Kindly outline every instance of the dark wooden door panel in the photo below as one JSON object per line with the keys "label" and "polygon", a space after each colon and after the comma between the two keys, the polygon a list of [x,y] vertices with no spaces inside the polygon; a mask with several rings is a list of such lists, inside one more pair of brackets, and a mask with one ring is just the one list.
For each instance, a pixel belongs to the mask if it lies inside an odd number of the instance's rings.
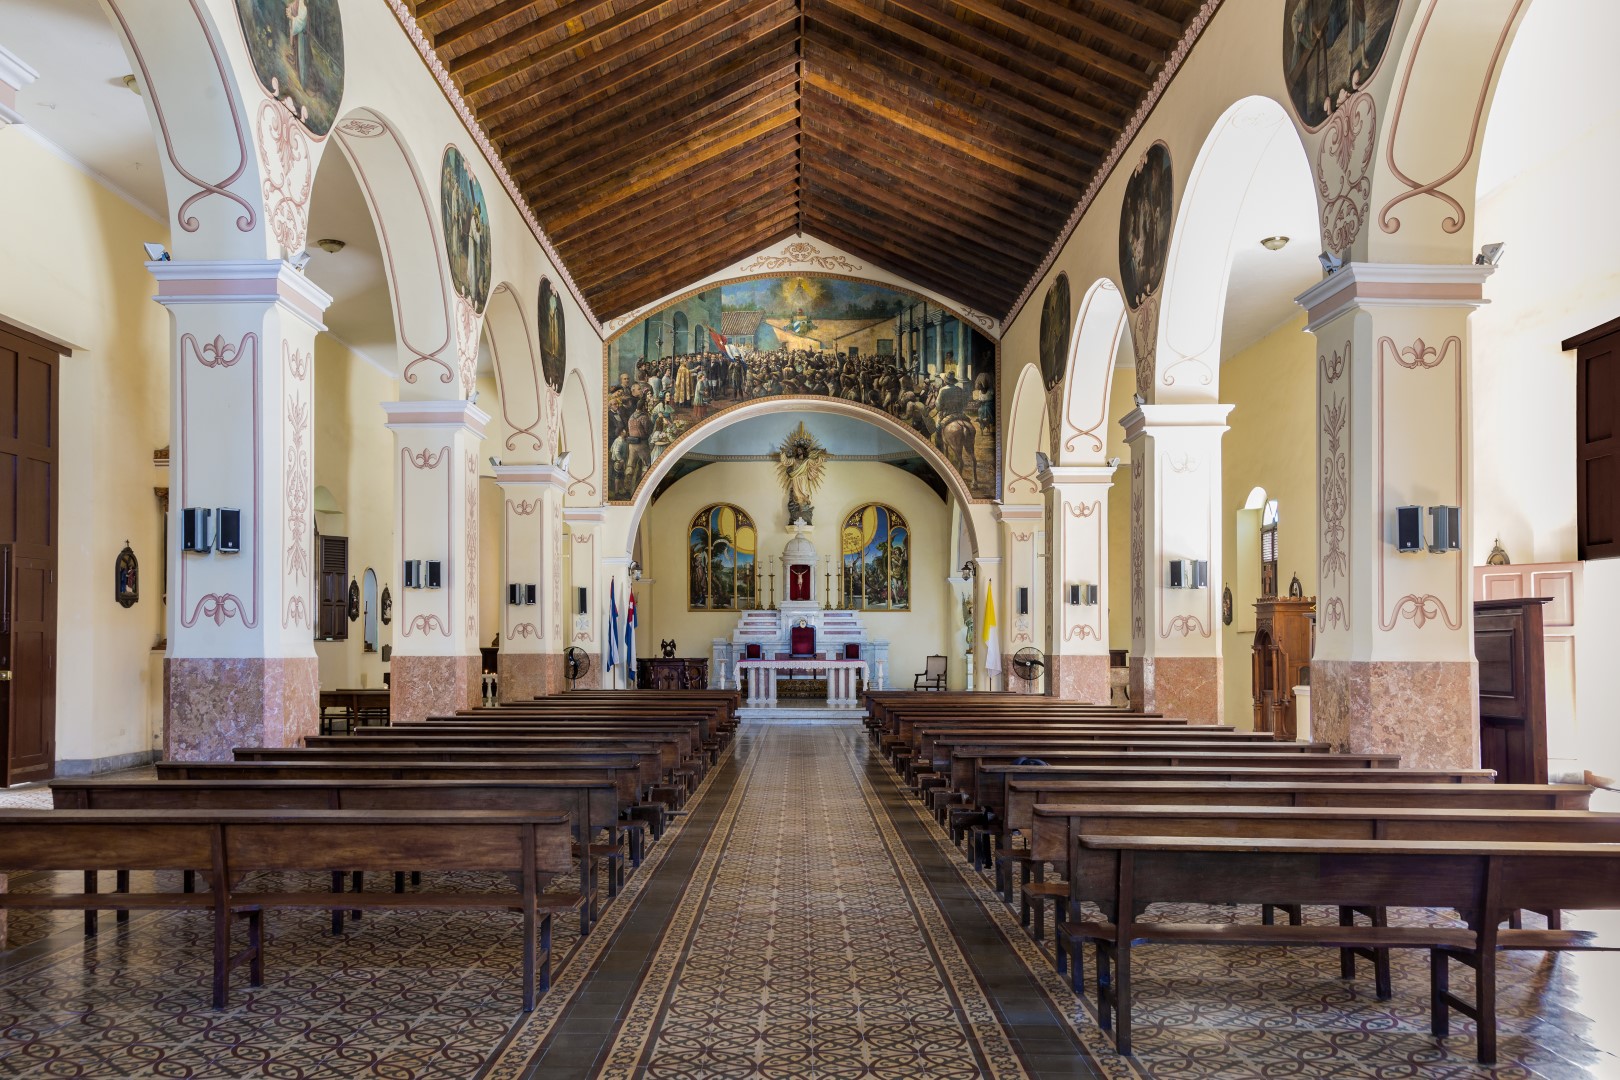
{"label": "dark wooden door panel", "polygon": [[1579,558],[1586,559],[1620,556],[1620,333],[1610,333],[1577,346],[1577,462]]}
{"label": "dark wooden door panel", "polygon": [[60,356],[54,347],[31,335],[0,324],[0,591],[0,670],[10,674],[0,687],[0,785],[45,779],[54,776],[57,627],[57,549],[56,542]]}

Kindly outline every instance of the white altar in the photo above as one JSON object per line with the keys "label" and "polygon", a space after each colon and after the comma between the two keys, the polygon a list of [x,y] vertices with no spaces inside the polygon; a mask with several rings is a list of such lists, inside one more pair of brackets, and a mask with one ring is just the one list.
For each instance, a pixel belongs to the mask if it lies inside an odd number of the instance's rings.
{"label": "white altar", "polygon": [[737,666],[739,683],[746,685],[746,705],[756,707],[774,707],[777,703],[777,681],[780,676],[806,672],[825,672],[827,687],[827,705],[848,706],[857,704],[857,677],[862,682],[867,682],[867,664],[860,660],[803,658],[787,659],[739,659]]}

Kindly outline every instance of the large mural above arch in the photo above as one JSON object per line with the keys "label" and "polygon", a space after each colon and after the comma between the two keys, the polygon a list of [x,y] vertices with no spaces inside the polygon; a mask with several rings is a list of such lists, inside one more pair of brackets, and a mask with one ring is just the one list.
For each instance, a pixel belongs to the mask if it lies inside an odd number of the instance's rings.
{"label": "large mural above arch", "polygon": [[937,448],[977,500],[997,496],[996,345],[953,310],[910,293],[871,282],[832,275],[802,274],[748,278],[712,286],[681,298],[623,329],[605,345],[604,430],[609,468],[608,497],[613,502],[630,502],[648,471],[671,446],[709,418],[740,404],[774,398],[831,397],[880,409]]}
{"label": "large mural above arch", "polygon": [[338,0],[235,0],[236,9],[255,72],[264,90],[279,101],[288,103],[297,119],[317,138],[326,135],[335,120],[344,87],[345,67],[342,30]]}
{"label": "large mural above arch", "polygon": [[1388,46],[1392,25],[1399,8],[1399,0],[1287,0],[1283,29],[1284,74],[1292,104],[1302,123],[1311,130],[1319,128],[1347,97],[1365,85],[1379,65]]}
{"label": "large mural above arch", "polygon": [[474,311],[482,313],[487,303],[492,283],[491,237],[489,212],[480,183],[470,172],[466,159],[454,145],[445,149],[441,173],[441,212],[447,259],[456,293],[471,304]]}

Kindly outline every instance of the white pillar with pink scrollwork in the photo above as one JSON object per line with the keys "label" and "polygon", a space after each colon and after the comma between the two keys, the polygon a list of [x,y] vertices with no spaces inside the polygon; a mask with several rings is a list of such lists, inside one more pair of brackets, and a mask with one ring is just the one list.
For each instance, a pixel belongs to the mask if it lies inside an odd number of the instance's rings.
{"label": "white pillar with pink scrollwork", "polygon": [[[1221,723],[1222,679],[1220,623],[1222,458],[1221,440],[1232,405],[1213,403],[1142,404],[1120,420],[1131,452],[1131,578],[1132,645],[1130,687],[1132,705],[1198,723]],[[1190,565],[1179,583],[1173,584],[1171,561]],[[1198,563],[1205,563],[1204,581],[1188,580]]]}
{"label": "white pillar with pink scrollwork", "polygon": [[[171,312],[174,334],[171,392],[171,466],[164,753],[171,760],[229,760],[233,746],[292,746],[318,728],[318,670],[313,648],[316,580],[313,512],[314,342],[330,297],[282,260],[164,261],[147,264],[158,285],[157,300]],[[184,550],[186,511],[208,522],[193,531],[194,550]]]}
{"label": "white pillar with pink scrollwork", "polygon": [[[1461,507],[1461,522],[1468,523],[1471,497],[1468,317],[1482,299],[1491,266],[1349,263],[1298,298],[1316,340],[1319,514],[1317,634],[1311,666],[1313,736],[1354,752],[1400,753],[1405,766],[1472,767],[1479,761],[1478,691],[1473,638],[1471,530],[1463,526],[1454,549],[1432,550],[1430,506]],[[1396,509],[1416,505],[1424,532],[1418,551],[1402,553],[1397,544]]]}
{"label": "white pillar with pink scrollwork", "polygon": [[1052,466],[1039,475],[1046,502],[1047,551],[1045,596],[1049,605],[1046,648],[1048,693],[1054,697],[1105,705],[1110,703],[1108,625],[1108,494],[1113,482],[1114,466]]}
{"label": "white pillar with pink scrollwork", "polygon": [[466,400],[383,402],[388,428],[395,433],[396,534],[395,577],[400,583],[391,671],[391,717],[397,723],[477,706],[481,689],[478,617],[479,460],[488,415]]}
{"label": "white pillar with pink scrollwork", "polygon": [[501,492],[502,612],[499,655],[500,699],[503,703],[519,702],[565,690],[562,649],[566,646],[564,613],[573,592],[562,580],[562,503],[568,480],[565,472],[553,464],[495,465],[495,476]]}

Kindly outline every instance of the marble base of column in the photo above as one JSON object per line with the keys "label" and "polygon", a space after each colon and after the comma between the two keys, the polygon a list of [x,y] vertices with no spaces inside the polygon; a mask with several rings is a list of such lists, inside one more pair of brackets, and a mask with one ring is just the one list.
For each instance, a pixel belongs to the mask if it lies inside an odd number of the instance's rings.
{"label": "marble base of column", "polygon": [[1106,655],[1051,655],[1046,658],[1047,667],[1048,693],[1055,698],[1102,705],[1108,705],[1110,700],[1109,659]]}
{"label": "marble base of column", "polygon": [[448,715],[481,705],[482,669],[480,656],[423,656],[394,654],[391,663],[391,723],[417,723],[432,715]]}
{"label": "marble base of column", "polygon": [[502,704],[524,703],[538,697],[559,693],[566,688],[563,656],[559,653],[507,653],[503,651],[498,656],[498,670],[500,678],[500,700]]}
{"label": "marble base of column", "polygon": [[1220,724],[1223,689],[1222,660],[1217,657],[1131,657],[1130,695],[1133,706],[1144,711],[1157,712],[1168,718],[1184,719],[1194,724]]}
{"label": "marble base of column", "polygon": [[171,761],[230,761],[235,747],[285,747],[302,745],[303,737],[319,733],[319,671],[316,657],[287,658],[169,658],[165,659],[164,732],[164,758]]}
{"label": "marble base of column", "polygon": [[1374,661],[1314,661],[1311,666],[1311,721],[1313,738],[1330,743],[1334,749],[1357,753],[1400,753],[1403,766],[1422,768],[1475,768],[1479,761],[1476,666],[1468,662]]}

